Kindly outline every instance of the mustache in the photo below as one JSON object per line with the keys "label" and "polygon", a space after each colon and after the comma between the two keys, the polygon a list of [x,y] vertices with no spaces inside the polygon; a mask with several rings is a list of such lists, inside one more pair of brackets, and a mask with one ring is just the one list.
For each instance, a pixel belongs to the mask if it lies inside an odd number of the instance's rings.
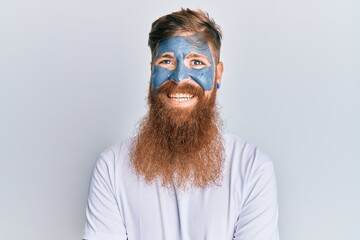
{"label": "mustache", "polygon": [[197,86],[187,83],[177,83],[173,81],[167,81],[161,85],[158,89],[158,93],[161,94],[161,93],[166,94],[169,96],[170,94],[183,93],[191,94],[192,95],[201,97],[204,95],[204,91],[201,87],[196,85]]}

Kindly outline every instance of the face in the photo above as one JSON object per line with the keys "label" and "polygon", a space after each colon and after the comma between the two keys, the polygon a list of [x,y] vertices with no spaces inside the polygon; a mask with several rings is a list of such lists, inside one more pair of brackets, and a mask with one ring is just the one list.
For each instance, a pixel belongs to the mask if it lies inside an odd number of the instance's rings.
{"label": "face", "polygon": [[[152,65],[152,72],[151,81],[154,93],[157,93],[158,88],[169,80],[176,82],[180,88],[184,84],[201,89],[204,93],[205,97],[209,97],[213,89],[215,78],[219,73],[215,74],[215,66],[212,52],[207,43],[202,41],[194,35],[189,36],[175,36],[169,39],[160,42],[157,50],[155,54],[154,61]],[[184,108],[194,106],[199,100],[199,96],[182,90],[173,92],[161,93],[160,92],[158,97],[166,104],[172,107],[182,107]]]}
{"label": "face", "polygon": [[216,91],[215,82],[220,83],[222,72],[222,62],[214,64],[213,52],[210,46],[193,36],[176,36],[160,42],[152,64],[152,75],[148,98],[149,112],[140,124],[138,136],[132,146],[131,155],[132,164],[138,175],[150,183],[155,180],[159,180],[163,186],[171,188],[184,189],[188,186],[200,187],[204,189],[209,186],[220,184],[224,157],[224,150],[221,135],[221,122],[216,106]]}

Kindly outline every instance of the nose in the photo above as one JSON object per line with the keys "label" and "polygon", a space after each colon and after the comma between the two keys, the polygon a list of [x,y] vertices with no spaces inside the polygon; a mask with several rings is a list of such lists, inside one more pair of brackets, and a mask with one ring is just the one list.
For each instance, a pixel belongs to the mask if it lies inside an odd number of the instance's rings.
{"label": "nose", "polygon": [[186,66],[182,63],[183,64],[179,64],[170,76],[170,80],[171,79],[178,83],[181,81],[190,77],[187,71],[187,70]]}

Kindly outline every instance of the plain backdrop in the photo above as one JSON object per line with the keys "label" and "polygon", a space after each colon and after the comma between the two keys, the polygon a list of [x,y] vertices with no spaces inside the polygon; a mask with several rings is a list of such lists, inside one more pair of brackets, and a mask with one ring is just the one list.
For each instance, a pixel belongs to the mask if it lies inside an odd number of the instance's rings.
{"label": "plain backdrop", "polygon": [[277,173],[280,213],[280,232],[282,240],[356,240],[360,239],[360,48],[360,2],[355,0],[291,0],[187,1],[33,0],[0,0],[0,239],[63,240],[81,239],[84,222],[88,186],[93,166],[99,153],[116,142],[133,135],[136,125],[146,111],[146,97],[150,74],[150,52],[147,46],[147,38],[151,23],[158,17],[184,7],[205,9],[221,25],[224,35],[221,59],[226,67],[218,101],[227,131],[236,134],[258,146],[273,159]]}

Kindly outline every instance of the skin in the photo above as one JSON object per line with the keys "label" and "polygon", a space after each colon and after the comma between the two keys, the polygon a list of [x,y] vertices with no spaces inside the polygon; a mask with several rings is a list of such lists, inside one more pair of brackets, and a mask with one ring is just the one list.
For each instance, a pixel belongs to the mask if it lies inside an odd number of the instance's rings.
{"label": "skin", "polygon": [[[178,58],[179,52],[175,53],[164,48],[160,54],[156,56],[154,60],[151,64],[152,76],[154,76],[155,67],[160,67],[173,72],[172,76],[177,79],[168,79],[172,81],[178,82],[179,86],[183,84],[189,84],[195,87],[200,87],[204,89],[199,83],[199,81],[196,81],[189,75],[182,79],[183,76],[176,75],[180,71],[175,71],[180,64],[182,64],[191,71],[194,70],[200,70],[212,67],[212,74],[207,74],[208,79],[204,80],[212,83],[210,90],[204,90],[204,98],[209,99],[214,90],[216,92],[216,83],[221,84],[223,69],[223,64],[220,60],[217,64],[214,58],[214,50],[210,43],[203,43],[208,47],[209,51],[196,51],[196,47],[189,46],[190,52],[181,52],[183,57]],[[177,108],[185,108],[190,109],[194,107],[200,99],[196,96],[184,101],[177,101],[166,94],[159,94],[159,99],[165,104],[170,107]],[[186,33],[176,36],[191,36],[191,33]],[[186,94],[186,91],[181,93]],[[198,71],[192,71],[196,73]],[[154,86],[153,84],[153,88],[156,89]]]}

